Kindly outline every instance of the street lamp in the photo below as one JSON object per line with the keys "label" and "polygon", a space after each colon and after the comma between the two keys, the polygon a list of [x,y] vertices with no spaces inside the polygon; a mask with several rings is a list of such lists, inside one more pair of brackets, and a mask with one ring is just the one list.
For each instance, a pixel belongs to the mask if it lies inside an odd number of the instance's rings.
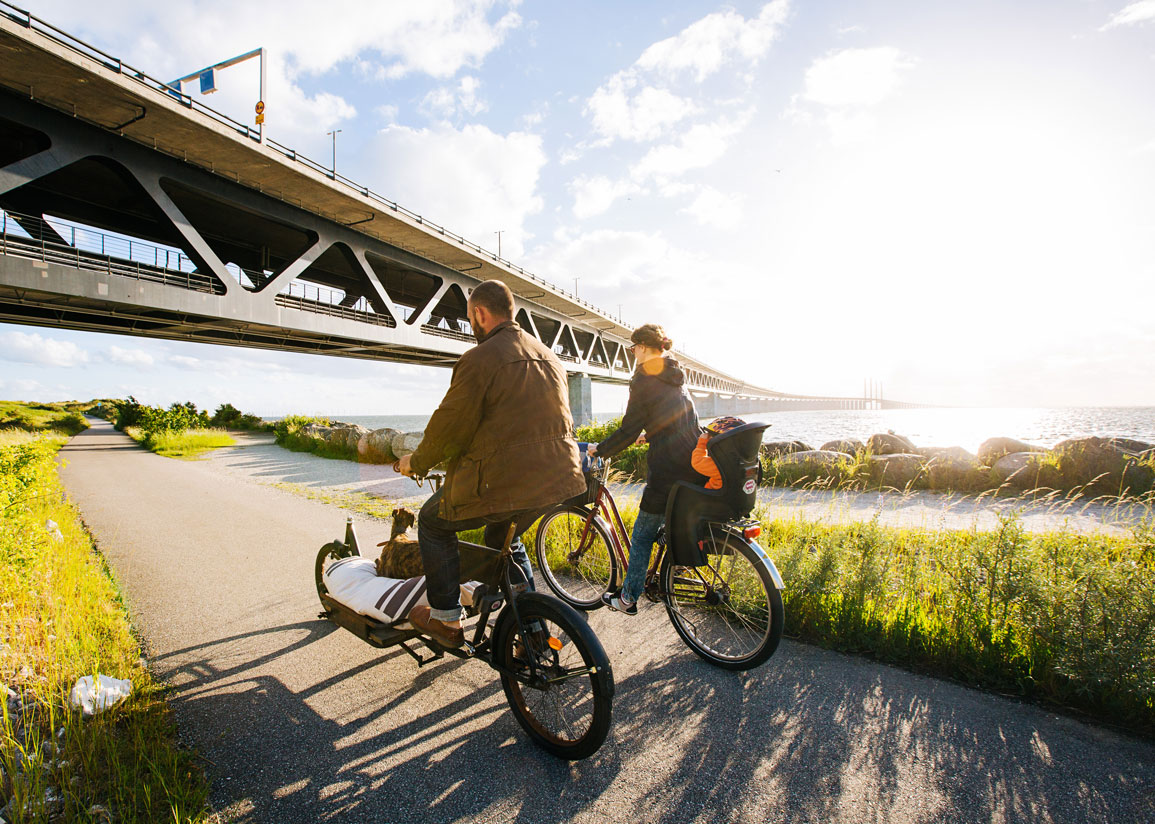
{"label": "street lamp", "polygon": [[332,174],[335,179],[335,151],[336,135],[342,131],[340,128],[326,133],[332,137]]}
{"label": "street lamp", "polygon": [[501,257],[501,237],[504,231],[505,230],[498,230],[494,233],[497,235],[497,255],[500,260]]}

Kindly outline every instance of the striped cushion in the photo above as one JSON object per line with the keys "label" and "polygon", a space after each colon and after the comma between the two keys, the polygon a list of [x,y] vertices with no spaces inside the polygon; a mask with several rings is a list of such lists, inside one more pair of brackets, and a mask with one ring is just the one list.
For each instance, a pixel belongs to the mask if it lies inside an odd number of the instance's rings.
{"label": "striped cushion", "polygon": [[405,619],[412,607],[418,604],[428,604],[426,597],[426,582],[424,576],[402,580],[380,577],[376,575],[375,560],[358,556],[354,556],[333,561],[323,571],[323,580],[331,597],[358,613],[391,624]]}

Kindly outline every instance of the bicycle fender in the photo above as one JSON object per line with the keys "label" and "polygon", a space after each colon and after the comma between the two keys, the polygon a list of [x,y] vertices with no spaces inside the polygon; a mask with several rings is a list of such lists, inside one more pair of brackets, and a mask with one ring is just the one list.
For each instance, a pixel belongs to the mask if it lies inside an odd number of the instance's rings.
{"label": "bicycle fender", "polygon": [[732,537],[744,543],[752,550],[769,573],[776,589],[782,592],[785,588],[783,580],[773,561],[758,543],[746,537],[737,529],[728,526],[725,531]]}

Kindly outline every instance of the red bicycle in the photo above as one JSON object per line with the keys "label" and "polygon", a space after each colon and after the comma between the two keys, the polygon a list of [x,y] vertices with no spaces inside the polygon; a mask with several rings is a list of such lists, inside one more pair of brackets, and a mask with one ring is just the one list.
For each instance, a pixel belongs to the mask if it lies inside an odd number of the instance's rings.
{"label": "red bicycle", "polygon": [[[745,671],[764,663],[776,650],[783,630],[782,580],[772,560],[754,539],[760,534],[760,525],[747,517],[753,508],[758,473],[758,449],[765,424],[750,423],[713,438],[710,449],[723,477],[723,490],[712,491],[681,482],[674,487],[667,504],[666,519],[646,576],[644,593],[651,602],[663,602],[676,632],[694,652],[718,667]],[[628,559],[629,536],[607,483],[610,461],[599,459],[587,474],[588,493],[548,511],[539,521],[534,545],[538,566],[549,588],[561,599],[577,609],[590,610],[602,607],[601,595],[622,585]]]}

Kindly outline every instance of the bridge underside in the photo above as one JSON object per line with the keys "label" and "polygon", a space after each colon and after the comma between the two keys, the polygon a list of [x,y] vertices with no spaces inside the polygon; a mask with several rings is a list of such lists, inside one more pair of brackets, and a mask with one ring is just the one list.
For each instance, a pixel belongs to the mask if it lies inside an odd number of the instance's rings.
{"label": "bridge underside", "polygon": [[[4,212],[0,251],[0,319],[18,323],[436,365],[451,365],[473,342],[466,311],[466,297],[479,280],[336,223],[16,96],[0,91],[0,207]],[[633,365],[628,343],[534,302],[531,294],[516,295],[518,323],[551,347],[572,371],[615,382],[628,381]]]}

